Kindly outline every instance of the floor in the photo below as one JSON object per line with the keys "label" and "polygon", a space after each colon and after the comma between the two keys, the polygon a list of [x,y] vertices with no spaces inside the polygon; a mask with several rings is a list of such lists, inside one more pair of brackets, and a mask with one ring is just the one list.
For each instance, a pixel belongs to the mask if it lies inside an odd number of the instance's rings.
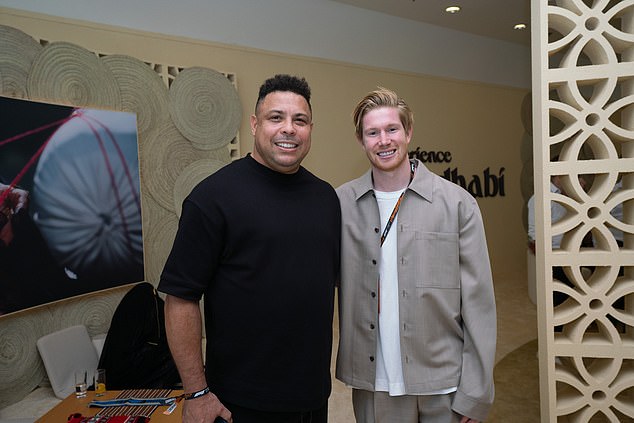
{"label": "floor", "polygon": [[[497,309],[498,339],[496,354],[496,363],[509,353],[530,341],[537,338],[536,306],[529,299],[525,275],[498,276],[494,276],[494,285]],[[353,423],[354,419],[351,404],[350,389],[333,377],[333,389],[329,403],[329,423]],[[337,322],[335,320],[335,351],[333,351],[333,376],[334,374],[334,363],[338,338]]]}

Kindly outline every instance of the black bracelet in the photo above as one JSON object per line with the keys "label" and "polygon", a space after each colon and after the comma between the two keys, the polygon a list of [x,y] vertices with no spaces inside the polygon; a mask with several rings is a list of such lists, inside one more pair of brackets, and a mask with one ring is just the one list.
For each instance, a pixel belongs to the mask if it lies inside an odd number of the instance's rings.
{"label": "black bracelet", "polygon": [[184,399],[187,400],[195,399],[201,396],[203,396],[209,393],[210,393],[210,391],[209,387],[205,387],[204,389],[188,394],[184,394]]}

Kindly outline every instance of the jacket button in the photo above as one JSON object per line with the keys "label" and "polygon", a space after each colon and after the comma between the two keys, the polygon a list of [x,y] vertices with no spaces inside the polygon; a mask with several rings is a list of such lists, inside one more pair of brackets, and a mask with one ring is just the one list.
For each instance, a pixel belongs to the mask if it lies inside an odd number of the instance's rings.
{"label": "jacket button", "polygon": [[374,298],[376,297],[376,293],[375,292],[371,292],[371,297]]}
{"label": "jacket button", "polygon": [[371,330],[375,329],[375,325],[371,323],[370,325],[370,329],[373,329]]}
{"label": "jacket button", "polygon": [[369,358],[372,363],[374,360],[374,356],[370,356]]}
{"label": "jacket button", "polygon": [[374,228],[375,233],[379,233],[379,228],[374,227],[376,228]]}
{"label": "jacket button", "polygon": [[375,265],[377,264],[375,263],[377,263],[375,259],[372,259],[372,264]]}

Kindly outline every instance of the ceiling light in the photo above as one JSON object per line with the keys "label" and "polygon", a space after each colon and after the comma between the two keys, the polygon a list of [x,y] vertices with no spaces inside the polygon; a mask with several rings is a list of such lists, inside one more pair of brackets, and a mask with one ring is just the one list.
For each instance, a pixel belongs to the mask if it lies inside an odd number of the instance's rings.
{"label": "ceiling light", "polygon": [[458,6],[450,6],[445,9],[445,11],[448,13],[453,14],[457,13],[462,9]]}
{"label": "ceiling light", "polygon": [[517,30],[523,30],[527,28],[526,24],[522,23],[517,23],[519,24],[514,25],[514,29]]}

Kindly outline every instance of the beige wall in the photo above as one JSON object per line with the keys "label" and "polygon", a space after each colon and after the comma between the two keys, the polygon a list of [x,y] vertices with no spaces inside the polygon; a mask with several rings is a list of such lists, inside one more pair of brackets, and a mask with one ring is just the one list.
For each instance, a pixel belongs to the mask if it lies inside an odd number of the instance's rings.
{"label": "beige wall", "polygon": [[[359,175],[367,169],[367,162],[354,138],[350,114],[357,100],[367,92],[379,85],[394,89],[405,98],[415,112],[415,125],[412,149],[451,151],[453,160],[450,164],[469,180],[472,174],[480,174],[488,166],[495,175],[504,166],[505,197],[479,199],[484,218],[494,272],[497,278],[510,276],[524,278],[526,238],[522,221],[523,200],[520,191],[520,143],[524,131],[520,118],[520,106],[526,90],[473,83],[468,83],[313,59],[279,54],[126,30],[14,11],[0,8],[0,24],[17,28],[37,38],[68,41],[94,51],[131,55],[144,61],[165,63],[181,67],[202,66],[236,74],[239,96],[243,106],[243,121],[240,131],[242,155],[251,150],[252,143],[247,118],[252,112],[259,86],[264,79],[276,73],[291,73],[305,76],[313,89],[313,105],[315,126],[312,152],[304,163],[306,167],[336,186]],[[432,170],[441,173],[446,165],[429,165]]]}

